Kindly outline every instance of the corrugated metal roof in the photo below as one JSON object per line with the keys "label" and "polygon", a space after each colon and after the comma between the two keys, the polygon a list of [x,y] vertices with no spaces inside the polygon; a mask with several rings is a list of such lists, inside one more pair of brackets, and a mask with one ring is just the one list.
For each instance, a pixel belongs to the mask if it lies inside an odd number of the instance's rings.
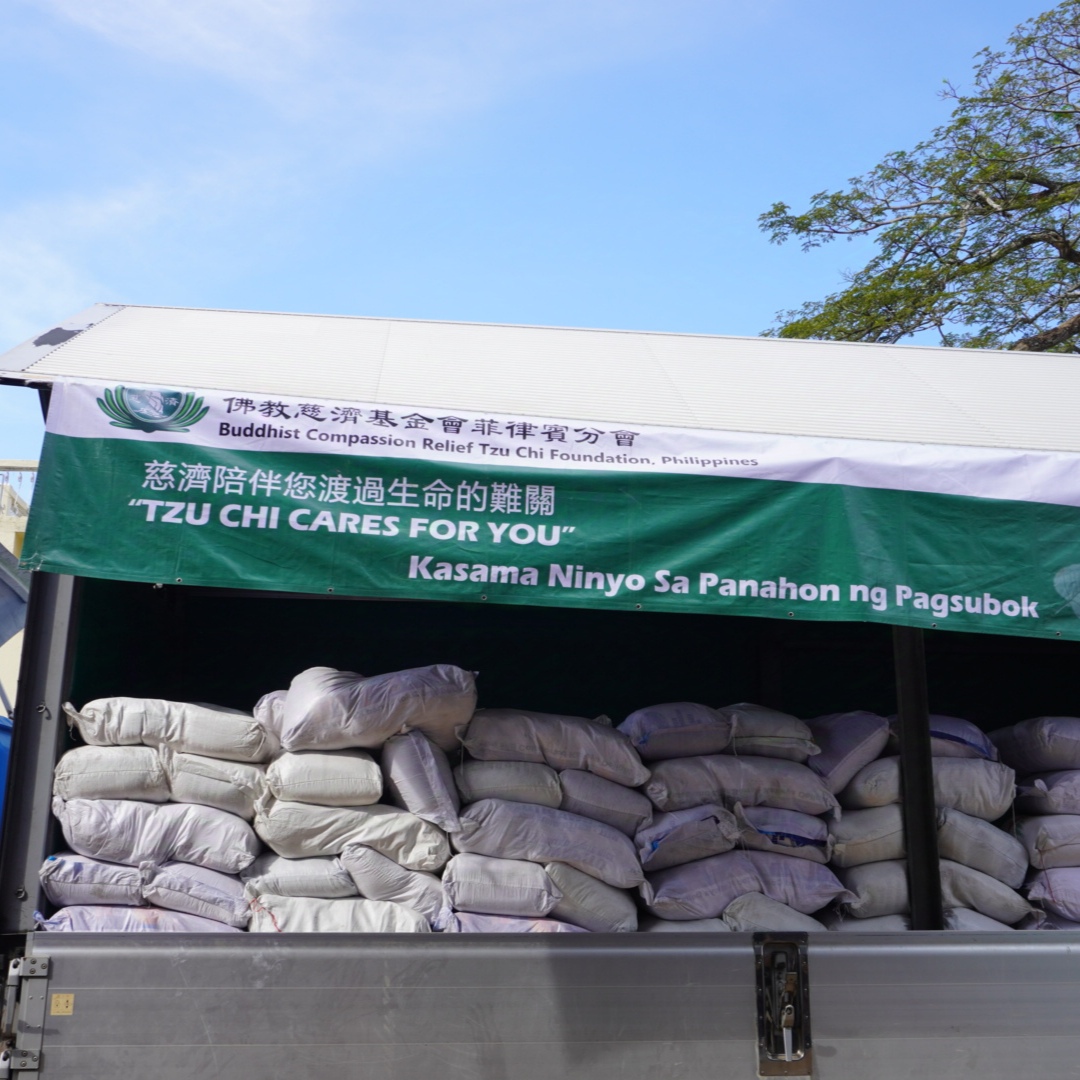
{"label": "corrugated metal roof", "polygon": [[0,357],[0,372],[27,381],[75,380],[238,391],[281,396],[298,395],[420,408],[464,409],[603,422],[956,445],[1080,451],[1080,359],[1063,355],[642,332],[114,305],[101,304]]}

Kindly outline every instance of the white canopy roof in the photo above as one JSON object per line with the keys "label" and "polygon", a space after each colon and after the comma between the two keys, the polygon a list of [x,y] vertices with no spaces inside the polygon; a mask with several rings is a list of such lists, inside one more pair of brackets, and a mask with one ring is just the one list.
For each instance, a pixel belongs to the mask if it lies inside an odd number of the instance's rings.
{"label": "white canopy roof", "polygon": [[0,357],[3,381],[41,383],[62,380],[224,390],[280,396],[297,395],[419,408],[463,409],[630,424],[973,446],[1080,451],[1080,359],[1065,355],[642,332],[99,304]]}

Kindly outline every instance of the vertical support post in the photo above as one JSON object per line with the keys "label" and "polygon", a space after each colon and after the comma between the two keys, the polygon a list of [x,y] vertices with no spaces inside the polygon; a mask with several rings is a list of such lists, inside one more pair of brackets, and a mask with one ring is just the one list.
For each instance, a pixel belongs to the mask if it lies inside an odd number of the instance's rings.
{"label": "vertical support post", "polygon": [[944,928],[929,721],[929,707],[923,632],[920,628],[893,626],[894,658],[896,677],[898,729],[900,748],[901,790],[912,926],[912,930],[936,930]]}

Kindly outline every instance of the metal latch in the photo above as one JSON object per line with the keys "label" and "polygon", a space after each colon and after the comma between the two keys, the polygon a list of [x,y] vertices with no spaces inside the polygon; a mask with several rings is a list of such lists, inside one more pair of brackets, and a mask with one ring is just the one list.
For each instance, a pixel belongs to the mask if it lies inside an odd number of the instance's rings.
{"label": "metal latch", "polygon": [[14,959],[10,963],[4,990],[2,1021],[2,1033],[6,1045],[0,1059],[0,1076],[4,1075],[3,1066],[12,1071],[38,1070],[40,1064],[50,969],[49,957],[39,955]]}
{"label": "metal latch", "polygon": [[810,1076],[812,1072],[812,1046],[810,1028],[807,934],[803,932],[786,933],[755,933],[753,937],[757,982],[758,1056],[758,1074],[763,1077],[780,1076]]}

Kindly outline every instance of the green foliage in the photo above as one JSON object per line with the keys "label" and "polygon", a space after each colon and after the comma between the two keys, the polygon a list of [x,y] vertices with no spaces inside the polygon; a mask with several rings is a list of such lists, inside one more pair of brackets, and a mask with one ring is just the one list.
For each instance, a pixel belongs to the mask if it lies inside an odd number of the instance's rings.
{"label": "green foliage", "polygon": [[805,251],[840,237],[872,237],[879,250],[862,269],[847,276],[843,290],[780,315],[769,336],[892,343],[925,330],[936,331],[945,345],[1067,352],[1080,352],[1080,0],[1068,0],[1016,29],[1007,51],[978,53],[972,92],[962,94],[950,85],[944,94],[956,102],[950,121],[909,152],[894,152],[844,191],[816,193],[802,214],[779,202],[758,219],[774,243],[798,237]]}

